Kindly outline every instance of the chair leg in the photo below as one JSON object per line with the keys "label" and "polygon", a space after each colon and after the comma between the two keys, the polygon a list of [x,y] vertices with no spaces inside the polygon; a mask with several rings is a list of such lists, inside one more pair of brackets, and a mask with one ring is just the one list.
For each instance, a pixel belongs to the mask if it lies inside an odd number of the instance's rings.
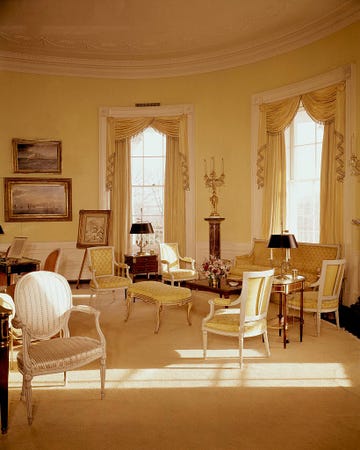
{"label": "chair leg", "polygon": [[101,358],[100,365],[100,371],[101,389],[101,399],[104,399],[105,395],[105,384],[106,366],[106,362],[105,358]]}
{"label": "chair leg", "polygon": [[339,313],[339,312],[338,308],[335,312],[336,324],[337,328],[340,329]]}
{"label": "chair leg", "polygon": [[263,336],[263,341],[265,345],[266,353],[269,358],[270,354],[270,350],[268,338],[267,330],[265,330],[262,336]]}
{"label": "chair leg", "polygon": [[207,355],[207,331],[205,330],[203,330],[203,358],[206,359]]}
{"label": "chair leg", "polygon": [[32,378],[24,375],[23,380],[24,386],[24,390],[27,412],[28,424],[31,425],[33,417],[32,416],[32,388],[31,384]]}
{"label": "chair leg", "polygon": [[244,341],[243,336],[241,333],[239,336],[239,361],[240,369],[242,368],[243,362],[243,345]]}
{"label": "chair leg", "polygon": [[316,313],[316,332],[317,336],[320,336],[320,331],[321,317],[321,313]]}

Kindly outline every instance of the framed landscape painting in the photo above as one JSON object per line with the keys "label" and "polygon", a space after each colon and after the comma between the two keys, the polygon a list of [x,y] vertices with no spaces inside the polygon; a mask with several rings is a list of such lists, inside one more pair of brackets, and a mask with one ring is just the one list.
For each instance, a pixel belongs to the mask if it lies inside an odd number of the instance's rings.
{"label": "framed landscape painting", "polygon": [[79,224],[77,246],[79,248],[85,248],[93,246],[108,246],[110,218],[110,210],[79,210]]}
{"label": "framed landscape painting", "polygon": [[4,191],[5,221],[10,222],[37,221],[72,221],[72,180],[68,178],[49,179],[45,178],[4,178]]}
{"label": "framed landscape painting", "polygon": [[12,141],[13,151],[13,167],[14,173],[61,173],[61,164],[62,160],[61,149],[61,141],[13,139]]}

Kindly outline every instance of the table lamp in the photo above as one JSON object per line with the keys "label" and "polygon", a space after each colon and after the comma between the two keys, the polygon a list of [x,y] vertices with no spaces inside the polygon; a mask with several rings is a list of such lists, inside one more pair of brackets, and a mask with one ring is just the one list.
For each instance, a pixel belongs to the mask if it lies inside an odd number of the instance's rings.
{"label": "table lamp", "polygon": [[271,252],[270,255],[270,259],[273,260],[273,253],[272,249],[276,248],[280,248],[285,249],[285,258],[281,264],[281,273],[280,278],[285,278],[285,275],[289,268],[290,252],[290,248],[297,248],[298,246],[297,242],[294,235],[286,233],[280,234],[272,234],[269,240],[268,245],[268,249],[269,247]]}
{"label": "table lamp", "polygon": [[154,233],[154,231],[151,223],[147,222],[136,222],[138,223],[133,223],[130,230],[130,234],[133,234],[140,235],[140,239],[136,239],[136,244],[139,248],[137,255],[141,256],[146,254],[143,250],[148,243],[148,240],[144,241],[143,236],[143,234],[150,234]]}

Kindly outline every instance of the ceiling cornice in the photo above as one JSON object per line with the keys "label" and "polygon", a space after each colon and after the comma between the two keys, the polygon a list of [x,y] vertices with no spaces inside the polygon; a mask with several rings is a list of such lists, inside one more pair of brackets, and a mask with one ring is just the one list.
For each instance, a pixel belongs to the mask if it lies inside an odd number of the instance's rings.
{"label": "ceiling cornice", "polygon": [[[196,55],[171,58],[144,60],[126,60],[64,57],[43,55],[34,55],[30,53],[4,51],[0,51],[0,70],[43,74],[105,78],[140,79],[191,75],[228,69],[256,62],[297,49],[330,35],[360,20],[360,4],[353,5],[340,11],[336,10],[323,17],[289,33],[280,34],[270,39],[260,39],[245,46],[239,46],[219,51]],[[3,40],[7,37],[3,35]]]}

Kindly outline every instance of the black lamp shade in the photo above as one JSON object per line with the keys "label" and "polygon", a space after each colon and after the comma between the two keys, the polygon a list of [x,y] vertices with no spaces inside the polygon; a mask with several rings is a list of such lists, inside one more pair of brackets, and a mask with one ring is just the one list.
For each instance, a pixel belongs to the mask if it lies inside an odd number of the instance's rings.
{"label": "black lamp shade", "polygon": [[2,227],[0,224],[0,234],[4,234],[4,232]]}
{"label": "black lamp shade", "polygon": [[153,228],[151,223],[147,222],[148,223],[133,223],[130,230],[130,234],[153,234],[154,232]]}
{"label": "black lamp shade", "polygon": [[268,248],[297,248],[298,246],[297,242],[294,235],[292,234],[272,234],[269,240],[268,244]]}

